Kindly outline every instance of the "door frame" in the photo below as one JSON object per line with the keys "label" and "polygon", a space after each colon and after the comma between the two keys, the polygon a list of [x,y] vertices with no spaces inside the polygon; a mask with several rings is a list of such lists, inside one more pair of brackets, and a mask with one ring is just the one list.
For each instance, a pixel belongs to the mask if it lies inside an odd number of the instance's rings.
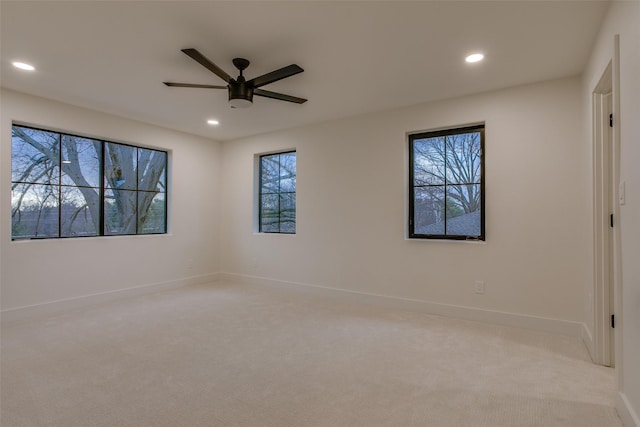
{"label": "door frame", "polygon": [[[593,358],[595,363],[607,366],[620,366],[616,361],[620,354],[621,305],[619,300],[621,282],[620,257],[619,196],[619,77],[619,39],[617,35],[614,40],[614,55],[592,92],[593,176],[593,269]],[[613,329],[611,315],[615,315],[616,325]],[[613,117],[613,126],[610,126],[610,113]]]}

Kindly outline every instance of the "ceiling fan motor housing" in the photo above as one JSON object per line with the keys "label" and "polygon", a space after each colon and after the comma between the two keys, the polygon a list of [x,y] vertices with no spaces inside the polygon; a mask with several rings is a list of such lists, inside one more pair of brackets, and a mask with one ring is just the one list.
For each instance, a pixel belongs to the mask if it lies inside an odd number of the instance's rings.
{"label": "ceiling fan motor housing", "polygon": [[232,108],[244,108],[248,107],[252,105],[253,93],[253,87],[245,82],[244,77],[240,76],[237,81],[229,83],[228,87],[229,101]]}

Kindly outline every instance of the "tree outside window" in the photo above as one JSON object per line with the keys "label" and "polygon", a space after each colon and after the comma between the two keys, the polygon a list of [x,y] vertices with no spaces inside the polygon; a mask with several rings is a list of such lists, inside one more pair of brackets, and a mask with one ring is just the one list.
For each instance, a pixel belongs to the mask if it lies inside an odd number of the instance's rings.
{"label": "tree outside window", "polygon": [[416,134],[409,136],[410,168],[410,203],[409,238],[425,238],[485,240],[484,227],[484,125]]}
{"label": "tree outside window", "polygon": [[12,239],[96,236],[101,235],[166,233],[166,180],[167,152],[108,142],[50,131],[14,125],[12,131]]}
{"label": "tree outside window", "polygon": [[277,233],[294,234],[296,230],[296,151],[260,156],[259,227],[259,231],[265,233]]}

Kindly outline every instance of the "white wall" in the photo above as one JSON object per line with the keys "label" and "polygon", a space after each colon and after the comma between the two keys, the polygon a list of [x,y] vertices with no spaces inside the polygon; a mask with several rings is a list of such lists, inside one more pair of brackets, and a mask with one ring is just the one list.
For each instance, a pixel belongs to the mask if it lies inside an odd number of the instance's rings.
{"label": "white wall", "polygon": [[[220,144],[206,139],[2,89],[1,95],[0,198],[2,206],[0,217],[0,251],[1,308],[5,310],[121,290],[138,286],[166,283],[178,284],[186,281],[211,280],[211,274],[217,273],[219,260],[217,199],[219,198]],[[116,141],[168,150],[170,158],[169,189],[170,232],[166,235],[150,236],[131,236],[25,241],[11,241],[10,197],[11,165],[11,127],[12,121]]]}
{"label": "white wall", "polygon": [[[622,276],[622,294],[617,298],[621,305],[622,313],[617,313],[617,339],[622,345],[617,347],[616,366],[618,371],[620,396],[618,404],[619,411],[628,425],[640,425],[640,341],[640,265],[638,258],[640,251],[640,170],[637,163],[640,158],[640,128],[637,123],[640,116],[640,1],[613,1],[604,22],[593,50],[591,58],[583,76],[582,88],[586,121],[585,129],[588,133],[587,144],[591,144],[591,94],[614,53],[614,35],[620,35],[620,113],[616,119],[620,133],[620,180],[626,182],[626,204],[620,207],[620,224]],[[593,318],[593,313],[589,310],[586,315],[587,319]]]}
{"label": "white wall", "polygon": [[[580,80],[576,77],[380,113],[223,143],[222,237],[221,272],[242,276],[253,276],[374,294],[579,322],[583,319],[583,298],[585,282],[590,280],[590,221],[583,209],[589,205],[589,187],[584,184],[589,175],[590,147],[585,147],[582,134]],[[406,133],[486,121],[486,243],[406,240],[405,236],[407,160]],[[254,234],[253,229],[253,154],[293,147],[298,151],[297,235]],[[474,279],[486,280],[487,294],[477,296],[473,291]]]}

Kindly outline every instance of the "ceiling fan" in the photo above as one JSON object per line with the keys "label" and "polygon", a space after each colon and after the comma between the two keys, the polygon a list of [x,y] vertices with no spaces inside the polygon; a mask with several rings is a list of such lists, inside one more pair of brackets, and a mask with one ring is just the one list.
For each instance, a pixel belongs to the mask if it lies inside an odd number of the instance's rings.
{"label": "ceiling fan", "polygon": [[165,85],[172,87],[202,88],[211,89],[228,89],[229,102],[232,108],[246,108],[252,105],[253,101],[253,95],[301,104],[308,100],[280,93],[259,89],[263,86],[305,71],[302,68],[295,64],[290,65],[249,80],[244,79],[243,72],[250,64],[249,60],[242,58],[234,58],[232,61],[234,65],[239,71],[239,76],[235,79],[209,60],[197,50],[193,48],[181,49],[187,55],[215,74],[226,82],[228,86],[181,83],[164,82]]}

